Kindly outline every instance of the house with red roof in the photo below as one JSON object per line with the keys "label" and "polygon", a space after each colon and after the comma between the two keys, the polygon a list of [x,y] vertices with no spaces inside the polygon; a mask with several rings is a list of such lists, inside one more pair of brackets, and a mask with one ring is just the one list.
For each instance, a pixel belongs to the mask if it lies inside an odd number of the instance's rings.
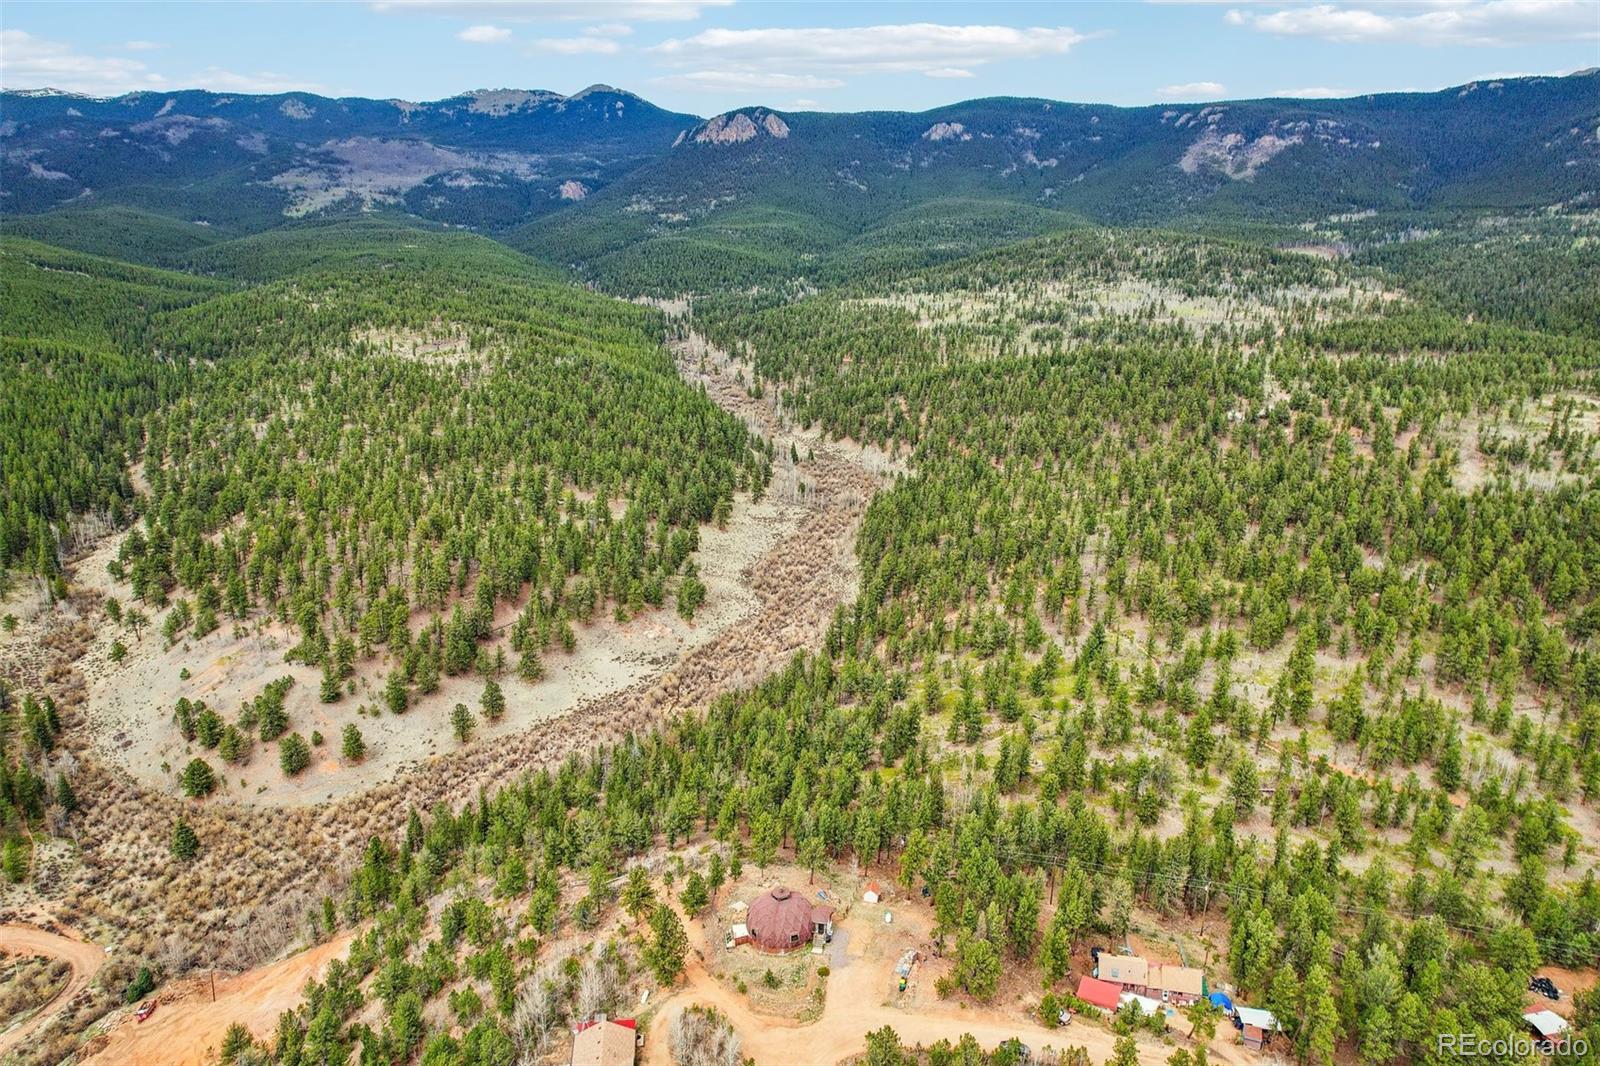
{"label": "house with red roof", "polygon": [[1076,992],[1077,998],[1109,1013],[1113,1013],[1118,1009],[1123,987],[1117,984],[1091,977],[1086,976],[1081,979]]}

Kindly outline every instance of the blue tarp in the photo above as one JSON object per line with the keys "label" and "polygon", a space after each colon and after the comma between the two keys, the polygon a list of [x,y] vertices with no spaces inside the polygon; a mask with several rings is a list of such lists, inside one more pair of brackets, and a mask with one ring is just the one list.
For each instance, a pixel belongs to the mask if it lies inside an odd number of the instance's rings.
{"label": "blue tarp", "polygon": [[1234,1005],[1229,996],[1225,992],[1217,991],[1210,994],[1208,998],[1210,1003],[1226,1012],[1232,1013]]}

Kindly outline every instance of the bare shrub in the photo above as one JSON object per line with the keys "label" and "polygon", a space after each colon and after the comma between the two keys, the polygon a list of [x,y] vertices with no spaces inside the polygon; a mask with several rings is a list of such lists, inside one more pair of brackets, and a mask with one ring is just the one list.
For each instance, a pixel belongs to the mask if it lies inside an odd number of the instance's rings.
{"label": "bare shrub", "polygon": [[517,1066],[535,1066],[549,1047],[551,1037],[563,1017],[563,991],[564,979],[560,959],[552,959],[543,964],[525,984],[513,1012],[511,1023],[511,1036],[517,1051]]}
{"label": "bare shrub", "polygon": [[671,1049],[674,1062],[679,1066],[741,1066],[743,1061],[741,1040],[728,1021],[713,1008],[690,1006],[678,1015],[671,1028]]}

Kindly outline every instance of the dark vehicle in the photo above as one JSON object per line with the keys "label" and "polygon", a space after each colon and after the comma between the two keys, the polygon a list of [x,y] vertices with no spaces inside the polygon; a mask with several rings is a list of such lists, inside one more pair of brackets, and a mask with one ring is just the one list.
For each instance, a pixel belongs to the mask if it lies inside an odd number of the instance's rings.
{"label": "dark vehicle", "polygon": [[1561,993],[1559,989],[1550,978],[1542,976],[1534,976],[1529,983],[1529,990],[1553,1001],[1560,1001]]}

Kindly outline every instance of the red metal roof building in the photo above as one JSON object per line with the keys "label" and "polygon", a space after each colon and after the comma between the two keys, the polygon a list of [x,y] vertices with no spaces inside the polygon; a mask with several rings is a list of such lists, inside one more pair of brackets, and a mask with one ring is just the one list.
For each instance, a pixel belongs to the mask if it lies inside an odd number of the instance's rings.
{"label": "red metal roof building", "polygon": [[1078,999],[1107,1011],[1114,1012],[1118,1009],[1122,989],[1120,985],[1086,976],[1080,982],[1076,994]]}

